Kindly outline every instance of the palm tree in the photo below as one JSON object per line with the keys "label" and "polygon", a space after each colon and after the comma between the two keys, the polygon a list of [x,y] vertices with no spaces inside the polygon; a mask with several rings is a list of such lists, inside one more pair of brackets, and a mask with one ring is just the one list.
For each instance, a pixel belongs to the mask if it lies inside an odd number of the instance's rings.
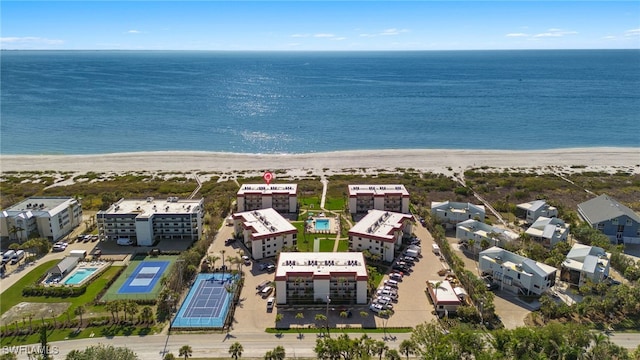
{"label": "palm tree", "polygon": [[278,328],[278,324],[282,321],[283,317],[283,314],[282,313],[278,313],[275,318],[276,328]]}
{"label": "palm tree", "polygon": [[13,235],[13,238],[16,238],[19,242],[20,244],[22,241],[22,234],[24,230],[25,229],[19,226],[13,225],[12,225],[9,231],[9,233]]}
{"label": "palm tree", "polygon": [[407,360],[409,359],[409,355],[411,355],[415,354],[416,350],[416,346],[414,342],[408,339],[406,339],[401,342],[399,346],[399,351],[406,356]]}
{"label": "palm tree", "polygon": [[185,360],[192,356],[193,351],[191,347],[188,345],[183,345],[179,350],[179,356],[184,357]]}
{"label": "palm tree", "polygon": [[385,359],[390,360],[399,360],[401,359],[400,355],[398,351],[394,349],[387,349],[385,353]]}
{"label": "palm tree", "polygon": [[244,350],[242,346],[239,342],[234,342],[230,347],[228,352],[233,359],[236,360],[241,357],[242,353]]}
{"label": "palm tree", "polygon": [[382,356],[385,351],[389,349],[387,345],[382,341],[378,340],[373,343],[373,347],[372,349],[374,354],[378,354],[380,360],[382,359]]}
{"label": "palm tree", "polygon": [[133,316],[137,314],[139,312],[138,305],[136,302],[132,301],[129,301],[125,303],[125,313],[127,313],[130,315],[130,319],[133,320]]}
{"label": "palm tree", "polygon": [[163,360],[175,360],[176,358],[174,354],[172,353],[167,353],[163,358]]}
{"label": "palm tree", "polygon": [[215,264],[220,258],[220,257],[216,255],[212,255],[208,258],[211,264],[212,269],[215,269]]}
{"label": "palm tree", "polygon": [[[300,312],[295,315],[295,319],[299,320],[304,319],[304,313]],[[299,337],[300,338],[302,338],[302,334],[300,329],[302,328],[298,327]]]}
{"label": "palm tree", "polygon": [[281,346],[280,345],[278,346],[272,350],[271,354],[271,358],[274,360],[284,360],[286,356],[285,349]]}
{"label": "palm tree", "polygon": [[74,314],[80,317],[80,326],[78,327],[82,327],[83,320],[82,316],[86,311],[86,309],[81,305],[75,308],[74,313]]}
{"label": "palm tree", "polygon": [[153,311],[151,307],[149,306],[144,306],[140,315],[141,320],[146,324],[148,329],[149,325],[153,320]]}

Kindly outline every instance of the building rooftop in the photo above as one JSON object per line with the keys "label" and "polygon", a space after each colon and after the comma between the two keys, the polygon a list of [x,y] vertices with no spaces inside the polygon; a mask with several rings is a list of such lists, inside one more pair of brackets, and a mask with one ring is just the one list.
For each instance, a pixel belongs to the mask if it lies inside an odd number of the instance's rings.
{"label": "building rooftop", "polygon": [[244,229],[250,229],[253,239],[256,240],[265,238],[281,234],[297,233],[297,229],[285,218],[272,208],[266,208],[268,209],[263,209],[237,213],[233,214],[233,219],[241,219]]}
{"label": "building rooftop", "polygon": [[201,211],[201,204],[203,200],[180,199],[176,197],[171,197],[161,200],[150,197],[145,199],[122,199],[112,205],[106,210],[98,212],[101,214],[136,214],[142,217],[149,217],[155,214],[182,214],[197,213]]}
{"label": "building rooftop", "polygon": [[452,212],[466,212],[471,210],[478,212],[485,212],[485,209],[483,205],[477,205],[469,203],[453,202],[447,201],[442,202],[431,202],[431,210],[436,208],[441,209],[446,209]]}
{"label": "building rooftop", "polygon": [[561,219],[555,218],[549,218],[540,216],[525,232],[525,233],[531,236],[549,239],[553,238],[556,232],[561,233],[567,232],[569,228]]}
{"label": "building rooftop", "polygon": [[519,236],[518,234],[511,231],[487,224],[473,219],[469,219],[459,223],[457,225],[458,228],[462,228],[468,231],[479,235],[480,236],[488,238],[490,233],[494,233],[497,234],[497,238],[507,241],[511,241],[516,240]]}
{"label": "building rooftop", "polygon": [[[435,298],[436,305],[451,305],[462,304],[457,294],[454,290],[449,281],[429,280],[428,283],[430,283],[433,290],[432,293]],[[437,292],[435,287],[438,283]]]}
{"label": "building rooftop", "polygon": [[578,204],[578,211],[583,218],[592,225],[595,224],[625,215],[637,222],[640,223],[640,216],[634,212],[634,211],[605,194],[604,194],[582,203]]}
{"label": "building rooftop", "polygon": [[265,195],[276,194],[282,194],[297,195],[297,184],[273,184],[269,185],[263,184],[243,184],[237,193],[238,195],[251,194],[261,194]]}
{"label": "building rooftop", "polygon": [[368,275],[363,254],[360,252],[341,252],[337,253],[329,252],[281,252],[277,261],[276,279],[283,279],[290,276],[294,273],[317,276],[323,276],[334,275],[342,273],[352,273],[360,279],[366,279]]}
{"label": "building rooftop", "polygon": [[545,200],[535,200],[530,202],[519,204],[516,206],[519,208],[530,211],[534,211],[534,212],[545,206],[549,207],[550,208],[554,208],[554,207],[547,205]]}
{"label": "building rooftop", "polygon": [[604,268],[609,264],[610,254],[605,252],[603,248],[579,244],[574,244],[572,248],[567,255],[565,261],[561,264],[565,267],[594,274],[599,266]]}
{"label": "building rooftop", "polygon": [[413,219],[411,215],[393,212],[378,210],[370,210],[367,215],[352,227],[349,231],[349,235],[356,235],[369,238],[375,238],[390,241],[394,241],[394,232],[402,228],[405,221]]}
{"label": "building rooftop", "polygon": [[525,274],[536,274],[544,278],[558,270],[556,268],[545,264],[534,261],[530,259],[495,246],[483,251],[479,255],[484,258],[499,264],[506,268],[510,268],[511,270]]}
{"label": "building rooftop", "polygon": [[382,196],[392,194],[402,195],[404,197],[408,197],[409,194],[404,185],[394,184],[377,185],[365,184],[361,185],[355,184],[357,185],[348,185],[349,196],[354,196],[366,194],[370,194],[374,196]]}
{"label": "building rooftop", "polygon": [[4,210],[5,216],[10,216],[22,212],[31,212],[32,215],[37,216],[38,214],[51,213],[56,213],[63,210],[73,203],[78,201],[72,197],[30,197]]}

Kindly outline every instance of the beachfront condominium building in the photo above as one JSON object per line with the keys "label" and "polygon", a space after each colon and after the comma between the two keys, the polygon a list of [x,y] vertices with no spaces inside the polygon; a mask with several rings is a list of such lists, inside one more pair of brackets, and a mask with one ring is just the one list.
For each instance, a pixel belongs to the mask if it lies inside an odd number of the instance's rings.
{"label": "beachfront condominium building", "polygon": [[483,222],[485,218],[485,210],[484,206],[467,203],[445,201],[443,202],[431,202],[431,216],[437,221],[445,225],[446,228],[451,228],[461,222],[466,220],[473,219]]}
{"label": "beachfront condominium building", "polygon": [[[456,238],[457,238],[468,245],[472,245],[477,250],[494,246],[504,247],[506,244],[518,239],[519,235],[509,230],[507,230],[478,221],[479,220],[469,219],[457,224],[456,229]],[[474,244],[470,244],[472,240]]]}
{"label": "beachfront condominium building", "polygon": [[606,253],[603,249],[599,247],[580,244],[574,244],[561,266],[561,280],[566,282],[575,287],[580,287],[584,285],[588,279],[597,284],[606,279],[609,275],[611,253]]}
{"label": "beachfront condominium building", "polygon": [[499,285],[501,289],[524,295],[540,295],[552,287],[555,283],[557,269],[553,267],[546,265],[497,247],[492,247],[479,253],[479,269],[482,275],[490,275],[495,283]]}
{"label": "beachfront condominium building", "polygon": [[67,235],[82,222],[82,217],[83,213],[81,204],[74,197],[30,197],[0,212],[0,238],[3,242],[17,242],[21,243],[33,237],[47,238],[51,241],[57,241]]}
{"label": "beachfront condominium building", "polygon": [[377,210],[389,211],[401,213],[409,213],[409,193],[403,185],[348,185],[349,197],[349,212],[352,214],[362,214],[374,209]]}
{"label": "beachfront condominium building", "polygon": [[378,210],[370,210],[368,214],[364,217],[350,229],[348,233],[349,239],[349,247],[351,251],[361,252],[367,250],[373,255],[379,255],[381,260],[389,262],[393,261],[396,249],[400,249],[403,239],[411,237],[412,231],[412,215]]}
{"label": "beachfront condominium building", "polygon": [[551,248],[558,243],[567,241],[569,230],[569,225],[559,218],[549,218],[540,216],[524,233],[537,241],[547,248]]}
{"label": "beachfront condominium building", "polygon": [[531,224],[535,222],[541,216],[549,218],[558,217],[558,208],[548,205],[545,200],[537,200],[526,203],[518,204],[516,208],[516,215],[521,218],[524,219],[527,224]]}
{"label": "beachfront condominium building", "polygon": [[297,184],[273,184],[269,185],[263,184],[243,184],[237,193],[237,211],[242,212],[262,209],[271,208],[281,213],[295,213],[297,210]]}
{"label": "beachfront condominium building", "polygon": [[271,208],[242,212],[233,214],[234,230],[237,238],[241,238],[247,249],[250,251],[253,258],[258,259],[275,256],[284,249],[294,249],[297,245],[297,229],[286,219],[275,210]]}
{"label": "beachfront condominium building", "polygon": [[300,304],[333,304],[337,305],[344,304],[364,304],[368,302],[367,293],[368,275],[363,254],[359,252],[328,253],[324,252],[281,252],[278,258],[275,277],[276,299],[277,304],[295,305]]}
{"label": "beachfront condominium building", "polygon": [[121,199],[106,210],[100,211],[96,214],[99,236],[106,241],[113,241],[119,244],[136,244],[142,246],[152,246],[156,241],[165,240],[183,240],[194,241],[199,239],[202,235],[204,210],[203,205],[203,199],[198,200],[180,199],[176,196],[161,200],[150,197],[144,199]]}
{"label": "beachfront condominium building", "polygon": [[581,218],[593,227],[609,237],[610,241],[617,244],[640,244],[640,216],[631,209],[605,194],[582,203],[578,204],[578,212]]}

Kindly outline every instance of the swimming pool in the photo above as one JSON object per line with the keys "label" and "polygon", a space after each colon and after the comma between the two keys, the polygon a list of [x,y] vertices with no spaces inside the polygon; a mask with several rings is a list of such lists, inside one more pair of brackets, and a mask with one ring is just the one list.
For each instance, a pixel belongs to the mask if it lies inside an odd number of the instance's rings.
{"label": "swimming pool", "polygon": [[330,229],[330,226],[329,219],[316,219],[315,222],[315,227],[316,231],[325,231]]}
{"label": "swimming pool", "polygon": [[81,283],[87,278],[97,271],[99,269],[97,268],[86,268],[82,267],[84,268],[79,268],[74,271],[64,282],[65,285],[76,285]]}

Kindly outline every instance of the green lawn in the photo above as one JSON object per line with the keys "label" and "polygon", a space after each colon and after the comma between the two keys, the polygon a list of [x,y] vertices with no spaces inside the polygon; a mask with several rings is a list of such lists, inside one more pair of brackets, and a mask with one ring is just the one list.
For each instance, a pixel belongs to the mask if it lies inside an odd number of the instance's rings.
{"label": "green lawn", "polygon": [[[72,303],[68,310],[71,315],[77,306],[81,305],[85,306],[93,302],[98,293],[107,286],[107,284],[119,271],[120,267],[111,266],[97,278],[88,285],[85,293],[76,297],[68,297],[64,298],[58,297],[33,296],[27,297],[22,296],[22,289],[25,287],[34,283],[60,260],[53,260],[42,264],[27,274],[4,292],[2,294],[0,298],[0,314],[3,314],[15,305],[21,302],[50,303],[68,302]],[[87,313],[96,312],[102,312],[102,306],[87,308]],[[62,322],[66,318],[66,314],[62,314],[58,317]]]}
{"label": "green lawn", "polygon": [[327,197],[325,200],[325,208],[328,210],[340,211],[344,210],[345,206],[345,199],[343,198],[333,198]]}
{"label": "green lawn", "polygon": [[320,252],[333,252],[334,245],[335,243],[335,239],[321,239],[319,248]]}
{"label": "green lawn", "polygon": [[[305,208],[313,212],[318,212],[322,211],[320,208],[320,200],[321,200],[320,196],[313,196],[311,197],[305,197],[299,198],[299,201],[301,208]],[[313,208],[310,208],[312,204]]]}

